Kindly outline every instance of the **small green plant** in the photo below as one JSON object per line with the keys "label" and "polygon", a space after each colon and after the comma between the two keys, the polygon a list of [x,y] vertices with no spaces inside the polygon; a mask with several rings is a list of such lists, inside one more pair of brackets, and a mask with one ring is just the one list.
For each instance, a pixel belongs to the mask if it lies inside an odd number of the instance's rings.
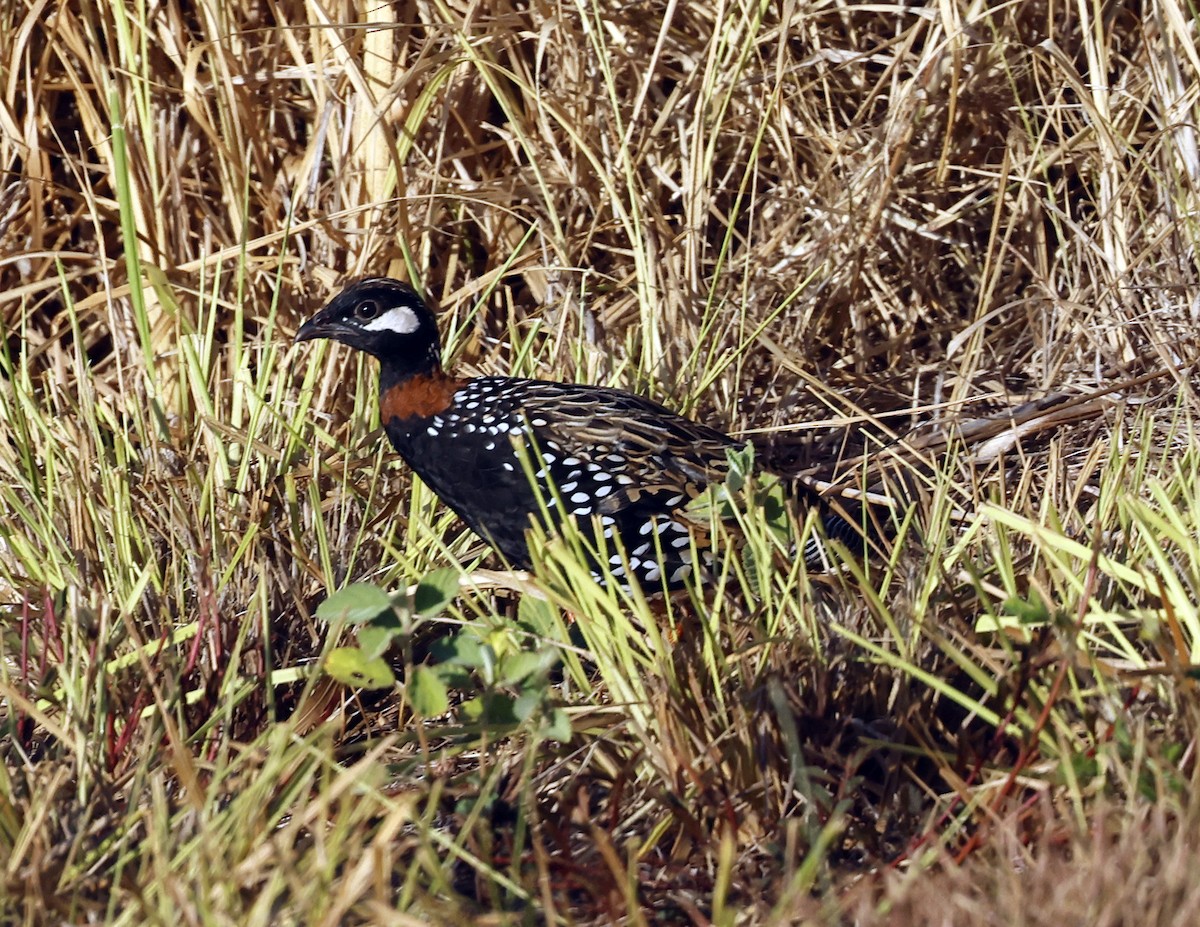
{"label": "small green plant", "polygon": [[492,628],[471,624],[449,625],[441,615],[460,590],[458,570],[442,569],[431,572],[411,590],[393,595],[370,583],[355,583],[333,594],[318,607],[317,616],[335,628],[341,625],[358,625],[357,645],[335,647],[327,653],[323,666],[329,676],[345,685],[366,689],[389,689],[399,684],[387,655],[397,650],[404,654],[404,694],[415,712],[425,719],[439,716],[451,711],[452,691],[462,695],[453,706],[461,724],[515,729],[529,723],[545,736],[564,742],[572,736],[567,714],[551,700],[551,673],[561,660],[558,649],[521,622]]}
{"label": "small green plant", "polygon": [[[789,491],[786,481],[775,474],[756,468],[754,447],[748,443],[744,448],[726,450],[729,469],[724,481],[713,484],[688,505],[689,514],[701,524],[710,528],[714,536],[734,528],[739,540],[729,549],[736,552],[746,591],[756,598],[767,596],[772,571],[788,573],[787,564],[794,563],[815,525],[804,525],[803,506],[799,506]],[[718,543],[718,550],[728,545]]]}

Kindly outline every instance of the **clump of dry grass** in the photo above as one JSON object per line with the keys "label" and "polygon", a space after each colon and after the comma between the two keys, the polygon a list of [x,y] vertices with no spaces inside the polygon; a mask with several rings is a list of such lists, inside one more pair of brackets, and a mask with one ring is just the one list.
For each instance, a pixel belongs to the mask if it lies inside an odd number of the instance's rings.
{"label": "clump of dry grass", "polygon": [[[946,859],[937,869],[916,875],[895,873],[846,894],[843,907],[828,906],[823,910],[805,898],[790,915],[818,923],[844,923],[847,918],[864,925],[914,922],[1049,925],[1080,920],[1096,924],[1148,923],[1178,926],[1192,923],[1200,910],[1200,900],[1191,875],[1189,827],[1194,826],[1194,808],[1189,802],[1180,808],[1171,802],[1115,807],[1102,800],[1090,806],[1088,828],[1082,833],[1059,829],[1038,833],[1036,828],[1004,827],[984,853],[960,865]],[[1043,801],[1031,803],[1038,819],[1055,818]]]}
{"label": "clump of dry grass", "polygon": [[[952,890],[966,913],[994,899],[1019,910],[1064,868],[1053,843],[1034,842],[1014,879],[1005,841],[1055,834],[1095,870],[1171,880],[1144,860],[1171,857],[1190,813],[1176,797],[1195,776],[1193,667],[1200,631],[1196,429],[1197,57],[1186,10],[1170,3],[1091,20],[1092,11],[1025,1],[993,9],[778,4],[591,6],[427,3],[315,6],[283,2],[259,9],[69,4],[7,10],[0,70],[0,306],[7,334],[0,356],[0,717],[0,823],[6,914],[76,920],[376,921],[413,916],[457,922],[483,912],[532,912],[559,923],[637,920],[648,905],[702,923],[903,911],[929,921]],[[404,274],[441,303],[449,353],[467,369],[620,384],[750,436],[779,468],[900,499],[896,547],[872,563],[814,579],[786,562],[761,574],[733,568],[718,592],[657,607],[573,588],[570,556],[551,550],[540,590],[579,614],[575,631],[518,584],[468,586],[436,629],[465,626],[503,651],[535,646],[563,655],[542,695],[569,710],[574,734],[560,745],[532,722],[501,729],[412,716],[407,697],[348,693],[311,669],[334,641],[312,612],[329,591],[354,578],[397,588],[448,562],[477,566],[478,543],[389,461],[374,437],[369,369],[343,351],[288,349],[289,333],[344,274]],[[1062,910],[1092,890],[1083,878],[1059,881]],[[1160,909],[1164,924],[1195,910],[1182,890]],[[759,514],[742,525],[754,551],[771,549]]]}

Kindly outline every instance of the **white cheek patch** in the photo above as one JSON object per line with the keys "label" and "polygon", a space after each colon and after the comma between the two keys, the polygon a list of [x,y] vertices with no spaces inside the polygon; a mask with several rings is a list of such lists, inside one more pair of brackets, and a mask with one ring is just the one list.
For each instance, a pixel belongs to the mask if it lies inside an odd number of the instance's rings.
{"label": "white cheek patch", "polygon": [[398,334],[409,334],[415,332],[419,326],[419,320],[415,312],[410,308],[402,306],[391,308],[377,318],[360,326],[365,330],[372,332],[392,332]]}

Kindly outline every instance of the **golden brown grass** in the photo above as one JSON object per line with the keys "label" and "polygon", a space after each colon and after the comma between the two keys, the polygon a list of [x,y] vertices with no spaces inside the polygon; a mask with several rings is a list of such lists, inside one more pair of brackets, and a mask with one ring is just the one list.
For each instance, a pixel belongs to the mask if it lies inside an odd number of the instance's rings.
{"label": "golden brown grass", "polygon": [[[1019,2],[1004,5],[347,3],[201,3],[8,5],[0,22],[0,422],[0,909],[8,922],[219,923],[572,923],[1005,922],[1192,923],[1200,909],[1180,862],[1195,822],[1195,653],[1200,644],[1200,455],[1195,418],[1200,79],[1193,10],[1173,0],[1138,7]],[[753,438],[777,465],[835,486],[890,496],[902,522],[893,551],[831,577],[740,569],[697,601],[657,606],[577,588],[569,552],[551,548],[539,582],[488,575],[478,544],[390,459],[373,429],[371,368],[342,349],[289,347],[292,331],[346,274],[406,275],[442,306],[448,353],[465,369],[624,385]],[[499,656],[559,654],[561,670],[533,684],[475,674],[456,697],[536,694],[535,710],[515,725],[413,716],[408,692],[351,693],[319,674],[320,656],[342,640],[313,615],[325,595],[352,579],[398,588],[456,562],[474,579],[424,634],[467,628]],[[761,561],[772,556],[760,512],[742,526]],[[564,708],[572,737],[558,743],[543,722]],[[530,589],[574,607],[575,627]],[[396,665],[422,658],[415,638]]]}

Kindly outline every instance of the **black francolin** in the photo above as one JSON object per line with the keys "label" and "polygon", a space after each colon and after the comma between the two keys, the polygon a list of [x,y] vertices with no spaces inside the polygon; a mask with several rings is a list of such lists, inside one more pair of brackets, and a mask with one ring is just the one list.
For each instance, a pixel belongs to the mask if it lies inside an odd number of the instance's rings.
{"label": "black francolin", "polygon": [[[394,447],[421,479],[480,536],[491,543],[514,568],[530,567],[526,531],[543,510],[555,521],[574,516],[585,530],[595,515],[604,540],[595,538],[613,576],[625,582],[626,566],[645,587],[679,587],[693,569],[694,548],[703,562],[712,557],[704,540],[694,542],[683,509],[710,484],[725,480],[729,467],[726,451],[743,446],[722,432],[682,417],[645,398],[612,388],[496,376],[462,379],[447,375],[440,362],[440,340],[434,315],[410,285],[387,277],[372,277],[353,282],[299,329],[296,341],[330,338],[372,355],[380,361],[381,421]],[[859,532],[833,512],[823,514],[827,534],[859,539]],[[820,555],[816,541],[803,552],[810,562]],[[618,536],[628,558],[623,562],[611,539]]]}

